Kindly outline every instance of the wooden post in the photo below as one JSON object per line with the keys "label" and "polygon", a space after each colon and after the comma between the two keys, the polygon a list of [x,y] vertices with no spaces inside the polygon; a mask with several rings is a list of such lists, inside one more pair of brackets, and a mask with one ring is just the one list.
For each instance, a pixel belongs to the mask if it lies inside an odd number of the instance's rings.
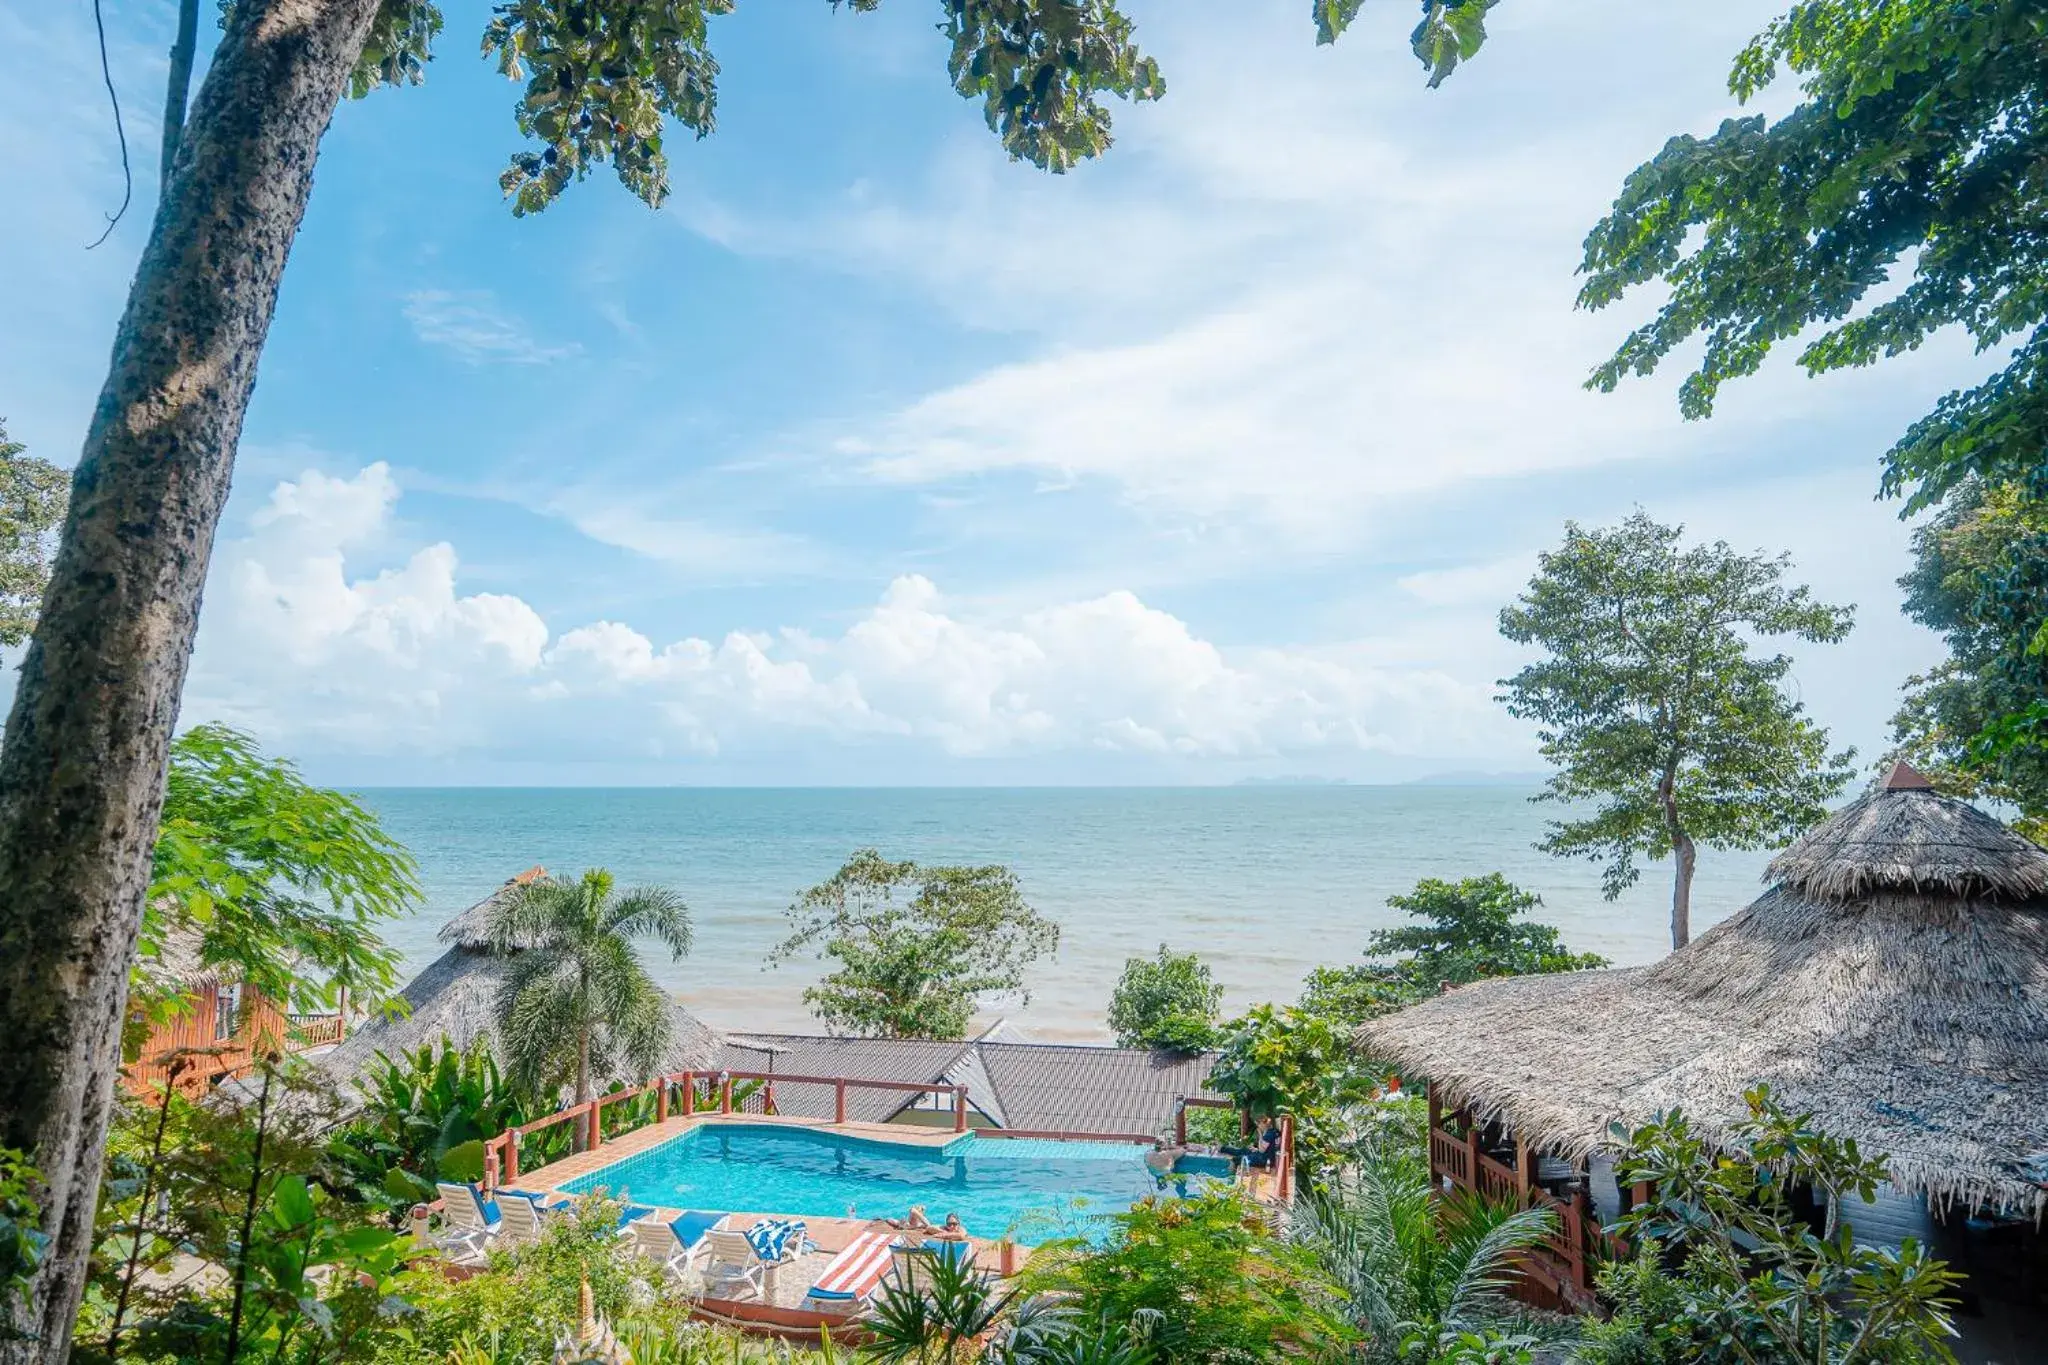
{"label": "wooden post", "polygon": [[954,1129],[956,1133],[965,1132],[967,1128],[967,1086],[963,1084],[954,1086]]}
{"label": "wooden post", "polygon": [[1176,1102],[1175,1129],[1175,1146],[1184,1148],[1187,1144],[1187,1122],[1186,1111],[1187,1107],[1185,1097],[1177,1097]]}
{"label": "wooden post", "polygon": [[835,1080],[835,1124],[844,1125],[847,1121],[847,1081],[842,1077]]}
{"label": "wooden post", "polygon": [[1458,1118],[1465,1131],[1465,1142],[1467,1150],[1467,1171],[1471,1188],[1477,1189],[1479,1185],[1479,1127],[1469,1110],[1461,1108],[1458,1112]]}
{"label": "wooden post", "polygon": [[596,1150],[602,1145],[603,1139],[601,1128],[601,1102],[594,1099],[589,1102],[588,1121],[588,1139],[587,1150]]}
{"label": "wooden post", "polygon": [[692,1117],[695,1113],[695,1073],[686,1071],[682,1076],[682,1086],[683,1116]]}
{"label": "wooden post", "polygon": [[518,1146],[519,1135],[516,1130],[507,1130],[501,1140],[503,1155],[503,1177],[507,1184],[516,1184],[520,1177]]}
{"label": "wooden post", "polygon": [[1516,1154],[1516,1185],[1519,1205],[1529,1207],[1536,1158],[1532,1148],[1517,1134],[1514,1139]]}
{"label": "wooden post", "polygon": [[999,1242],[999,1275],[1006,1279],[1012,1277],[1016,1272],[1015,1257],[1015,1244],[1007,1238]]}
{"label": "wooden post", "polygon": [[732,1113],[732,1100],[733,1082],[728,1074],[723,1078],[721,1089],[720,1112],[728,1116]]}
{"label": "wooden post", "polygon": [[1292,1185],[1294,1152],[1293,1141],[1293,1119],[1291,1115],[1284,1115],[1280,1117],[1281,1131],[1281,1141],[1277,1187],[1277,1197],[1283,1204],[1290,1201]]}
{"label": "wooden post", "polygon": [[666,1077],[661,1077],[655,1083],[657,1087],[656,1098],[656,1124],[665,1123],[669,1117],[670,1095],[670,1083]]}
{"label": "wooden post", "polygon": [[497,1143],[486,1144],[484,1155],[483,1190],[487,1196],[495,1192],[500,1184],[500,1164]]}
{"label": "wooden post", "polygon": [[336,1042],[345,1041],[347,1034],[348,997],[347,986],[343,985],[339,988],[338,997],[337,1032]]}

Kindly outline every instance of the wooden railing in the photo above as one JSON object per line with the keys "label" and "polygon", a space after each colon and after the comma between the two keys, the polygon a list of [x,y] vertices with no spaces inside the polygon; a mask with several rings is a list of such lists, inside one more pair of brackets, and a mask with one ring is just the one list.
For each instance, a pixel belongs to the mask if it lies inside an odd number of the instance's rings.
{"label": "wooden railing", "polygon": [[345,1035],[345,1017],[339,1013],[331,1014],[293,1014],[288,1017],[290,1026],[287,1032],[287,1048],[294,1051],[340,1043]]}
{"label": "wooden railing", "polygon": [[1556,1222],[1541,1244],[1520,1256],[1523,1273],[1566,1300],[1590,1294],[1593,1269],[1603,1257],[1612,1254],[1612,1241],[1585,1206],[1582,1192],[1561,1199],[1533,1182],[1534,1154],[1518,1147],[1515,1167],[1505,1164],[1480,1149],[1478,1126],[1466,1112],[1457,1116],[1463,1135],[1454,1135],[1441,1126],[1441,1112],[1433,1101],[1428,1137],[1431,1177],[1489,1199],[1549,1210]]}
{"label": "wooden railing", "polygon": [[1453,1183],[1463,1188],[1474,1188],[1475,1183],[1472,1166],[1472,1147],[1466,1140],[1432,1126],[1429,1132],[1431,1169],[1433,1173],[1449,1178]]}
{"label": "wooden railing", "polygon": [[[707,1073],[688,1071],[658,1077],[641,1086],[612,1092],[499,1134],[485,1144],[485,1189],[520,1180],[520,1138],[562,1123],[574,1123],[583,1150],[596,1150],[606,1141],[601,1113],[606,1106],[652,1094],[655,1098],[654,1123],[666,1122],[674,1108],[687,1117],[699,1112],[699,1082],[708,1082],[711,1101],[701,1112],[776,1114],[773,1091],[776,1084],[829,1086],[835,1091],[835,1123],[846,1123],[848,1089],[861,1088],[896,1092],[949,1094],[953,1100],[954,1132],[967,1131],[968,1087],[963,1084],[913,1082],[738,1071]],[[735,1102],[735,1083],[761,1082],[759,1089]]]}

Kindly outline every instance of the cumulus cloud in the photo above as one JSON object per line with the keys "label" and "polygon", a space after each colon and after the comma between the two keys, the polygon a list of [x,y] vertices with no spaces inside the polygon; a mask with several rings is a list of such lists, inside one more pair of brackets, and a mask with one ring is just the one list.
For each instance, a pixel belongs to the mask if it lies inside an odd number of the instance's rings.
{"label": "cumulus cloud", "polygon": [[556,633],[519,597],[463,590],[458,553],[445,541],[417,548],[374,571],[350,563],[394,539],[398,485],[381,462],[343,479],[313,472],[278,485],[246,535],[218,555],[187,711],[250,723],[276,742],[357,753],[448,753],[507,745],[538,755],[595,746],[642,760],[681,762],[824,741],[905,746],[924,753],[971,758],[1070,752],[1139,758],[1246,760],[1309,753],[1478,753],[1509,739],[1484,690],[1429,668],[1384,667],[1347,658],[1344,649],[1235,648],[1204,638],[1186,622],[1125,590],[990,615],[951,600],[927,577],[899,575],[838,634],[748,629],[660,644],[627,622],[593,621]]}

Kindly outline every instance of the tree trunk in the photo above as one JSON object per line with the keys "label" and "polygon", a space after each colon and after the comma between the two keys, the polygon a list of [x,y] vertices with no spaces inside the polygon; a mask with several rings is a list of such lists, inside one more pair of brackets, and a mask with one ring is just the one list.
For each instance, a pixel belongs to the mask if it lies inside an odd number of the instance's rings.
{"label": "tree trunk", "polygon": [[0,1038],[0,1143],[29,1150],[42,1175],[42,1227],[52,1238],[24,1302],[4,1309],[30,1339],[0,1343],[0,1362],[63,1362],[84,1282],[130,970],[161,802],[167,755],[215,531],[229,486],[234,452],[281,276],[308,197],[318,145],[368,33],[379,0],[240,0],[191,113],[115,340],[111,366],[77,466],[63,538],[0,750]]}
{"label": "tree trunk", "polygon": [[1690,893],[1696,860],[1696,848],[1693,840],[1681,830],[1674,835],[1674,879],[1671,921],[1672,946],[1675,950],[1687,946],[1690,937],[1689,920]]}
{"label": "tree trunk", "polygon": [[[580,1106],[588,1102],[591,1097],[591,1088],[589,1070],[589,1032],[587,1026],[578,1033],[577,1058],[575,1080],[575,1104]],[[574,1147],[577,1152],[587,1148],[587,1136],[583,1125],[579,1123],[576,1127]]]}

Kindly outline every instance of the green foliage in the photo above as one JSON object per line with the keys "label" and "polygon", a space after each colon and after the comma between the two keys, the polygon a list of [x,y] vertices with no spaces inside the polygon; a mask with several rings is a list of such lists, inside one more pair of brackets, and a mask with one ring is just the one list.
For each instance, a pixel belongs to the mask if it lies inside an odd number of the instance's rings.
{"label": "green foliage", "polygon": [[1404,954],[1404,960],[1381,967],[1411,983],[1420,994],[1433,994],[1445,984],[1458,985],[1485,978],[1582,970],[1610,965],[1598,955],[1573,953],[1561,943],[1558,929],[1522,918],[1541,905],[1541,898],[1512,884],[1499,872],[1452,883],[1433,878],[1422,879],[1409,894],[1389,897],[1388,904],[1422,920],[1423,924],[1374,931],[1367,944],[1368,955]]}
{"label": "green foliage", "polygon": [[[1619,1221],[1616,1230],[1645,1247],[1641,1261],[1608,1277],[1618,1308],[1611,1327],[1594,1337],[1608,1365],[1791,1360],[1827,1365],[1896,1365],[1952,1361],[1950,1301],[1960,1278],[1911,1238],[1898,1248],[1859,1245],[1838,1218],[1845,1199],[1869,1200],[1888,1177],[1885,1162],[1860,1153],[1856,1143],[1815,1131],[1809,1115],[1789,1115],[1759,1086],[1747,1094],[1751,1115],[1734,1127],[1732,1154],[1704,1140],[1677,1111],[1634,1131],[1614,1130],[1628,1148],[1616,1169],[1621,1183],[1650,1182],[1654,1198]],[[1823,1198],[1827,1213],[1816,1230],[1792,1200],[1805,1191]],[[1683,1274],[1669,1278],[1655,1264],[1661,1248],[1684,1255]]]}
{"label": "green foliage", "polygon": [[[48,1241],[48,1235],[40,1230],[40,1203],[36,1191],[42,1176],[22,1152],[0,1146],[0,1304],[6,1304],[24,1294]],[[5,1318],[0,1316],[0,1341],[12,1330]]]}
{"label": "green foliage", "polygon": [[2048,384],[2048,260],[2034,228],[2048,208],[2048,183],[2038,171],[2048,153],[2048,63],[2042,59],[2045,16],[2032,0],[1801,0],[1736,58],[1730,90],[1747,103],[1786,70],[1798,77],[1803,102],[1775,123],[1761,115],[1727,120],[1708,138],[1680,135],[1629,176],[1611,212],[1587,236],[1581,306],[1604,308],[1638,285],[1661,281],[1669,298],[1593,375],[1590,384],[1609,391],[1628,375],[1648,374],[1695,335],[1706,342],[1699,365],[1681,387],[1681,408],[1690,418],[1708,415],[1723,382],[1756,372],[1772,349],[1821,324],[1798,358],[1812,375],[1871,363],[1915,349],[1943,327],[1960,326],[1984,351],[2021,339],[2006,366],[1977,388],[1951,393],[1904,434],[1885,457],[1884,491],[1914,490],[1909,509],[1929,505],[1969,474],[2048,487]]}
{"label": "green foliage", "polygon": [[1345,1309],[1362,1337],[1362,1359],[1387,1365],[1523,1359],[1534,1344],[1529,1321],[1505,1296],[1517,1252],[1537,1245],[1556,1228],[1550,1211],[1483,1202],[1468,1193],[1439,1198],[1419,1143],[1383,1142],[1369,1149],[1339,1177],[1303,1198],[1295,1234],[1340,1291]]}
{"label": "green foliage", "polygon": [[67,511],[70,475],[47,461],[25,455],[24,445],[8,440],[4,420],[0,420],[0,646],[24,645],[33,630],[49,575],[57,534]]}
{"label": "green foliage", "polygon": [[355,1118],[335,1137],[330,1149],[329,1171],[338,1174],[360,1200],[394,1210],[435,1199],[435,1181],[480,1179],[482,1171],[482,1142],[537,1115],[542,1107],[503,1079],[487,1044],[480,1038],[464,1051],[443,1040],[393,1059],[380,1051],[368,1072],[356,1082],[363,1105]]}
{"label": "green foliage", "polygon": [[1234,1101],[1250,1115],[1287,1115],[1293,1117],[1295,1158],[1304,1175],[1311,1177],[1339,1160],[1344,1143],[1344,1110],[1368,1098],[1376,1082],[1356,1069],[1348,1035],[1326,1019],[1297,1008],[1260,1004],[1230,1024],[1209,1081],[1210,1088]]}
{"label": "green foliage", "polygon": [[174,740],[141,940],[143,995],[155,994],[150,969],[174,934],[197,931],[204,963],[231,965],[239,976],[271,998],[298,1008],[333,1007],[339,987],[374,997],[394,987],[397,955],[378,939],[376,926],[411,909],[420,895],[410,854],[387,835],[374,814],[348,795],[307,784],[290,761],[266,757],[251,737],[220,724],[196,726]]}
{"label": "green foliage", "polygon": [[1401,972],[1363,965],[1317,967],[1307,976],[1297,1008],[1306,1014],[1323,1019],[1342,1036],[1348,1037],[1363,1023],[1414,1004],[1424,993]]}
{"label": "green foliage", "polygon": [[1938,515],[1913,533],[1914,566],[1901,580],[1905,614],[1943,636],[1950,657],[1931,671],[1908,680],[1903,705],[1892,721],[1901,752],[1947,792],[1964,797],[1984,796],[2013,803],[2022,815],[2014,826],[2038,841],[2048,838],[2048,685],[2048,500],[2030,498],[2020,486],[1966,479],[1951,492]]}
{"label": "green foliage", "polygon": [[1013,996],[1025,1002],[1024,969],[1058,947],[1059,927],[1026,904],[1013,873],[1002,867],[922,867],[912,862],[889,862],[872,848],[858,851],[830,879],[810,889],[787,911],[793,932],[770,954],[771,965],[809,951],[837,965],[816,985],[805,990],[804,1001],[834,1031],[861,1036],[963,1038],[974,1013],[986,997]]}
{"label": "green foliage", "polygon": [[1162,1360],[1173,1362],[1262,1362],[1287,1356],[1337,1356],[1354,1334],[1337,1309],[1339,1291],[1312,1252],[1283,1238],[1269,1220],[1274,1216],[1233,1190],[1218,1190],[1186,1198],[1146,1200],[1118,1217],[1109,1243],[1097,1250],[1079,1239],[1049,1244],[1027,1265],[1023,1278],[1027,1289],[1073,1296],[1085,1320],[1113,1324],[1145,1324],[1148,1342]]}
{"label": "green foliage", "polygon": [[201,1106],[170,1093],[160,1105],[124,1104],[111,1133],[88,1286],[74,1341],[73,1360],[88,1365],[125,1357],[210,1364],[231,1358],[307,1365],[361,1358],[367,1342],[388,1327],[390,1287],[411,1244],[312,1182],[335,1111],[334,1097],[303,1067],[264,1068],[252,1100],[220,1090]]}
{"label": "green foliage", "polygon": [[1674,946],[1682,946],[1694,844],[1750,849],[1781,843],[1824,815],[1827,801],[1848,782],[1853,751],[1830,756],[1826,736],[1785,689],[1789,656],[1752,657],[1751,640],[1785,635],[1816,642],[1838,642],[1849,631],[1852,612],[1815,601],[1807,588],[1784,586],[1789,556],[1739,555],[1724,542],[1681,548],[1682,528],[1661,526],[1639,511],[1616,529],[1587,531],[1569,522],[1563,547],[1542,555],[1539,571],[1518,601],[1501,612],[1500,631],[1513,642],[1541,646],[1546,656],[1501,683],[1510,714],[1538,723],[1544,756],[1558,768],[1539,800],[1602,803],[1588,818],[1553,822],[1541,849],[1602,861],[1604,891],[1612,899],[1638,878],[1637,857],[1675,858]]}
{"label": "green foliage", "polygon": [[1111,999],[1107,1019],[1120,1047],[1154,1047],[1187,1052],[1201,1051],[1216,1042],[1215,1022],[1223,992],[1207,965],[1194,953],[1175,953],[1162,943],[1155,959],[1128,958]]}
{"label": "green foliage", "polygon": [[500,1042],[515,1084],[531,1093],[552,1093],[572,1082],[576,1103],[591,1099],[593,1076],[628,1065],[644,1074],[656,1068],[670,1041],[673,1014],[666,996],[642,967],[632,941],[637,936],[656,937],[678,959],[690,950],[691,929],[687,907],[670,891],[654,886],[614,895],[612,875],[596,868],[575,882],[549,877],[524,886],[493,908],[485,931],[498,951],[514,955],[496,1003]]}

